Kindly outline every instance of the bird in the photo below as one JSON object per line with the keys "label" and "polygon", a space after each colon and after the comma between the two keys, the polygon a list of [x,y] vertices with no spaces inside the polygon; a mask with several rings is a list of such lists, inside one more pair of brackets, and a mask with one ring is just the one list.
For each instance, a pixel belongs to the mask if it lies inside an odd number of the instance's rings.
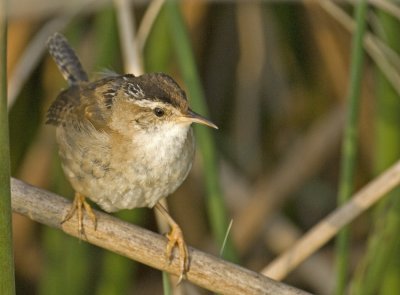
{"label": "bird", "polygon": [[47,41],[48,51],[68,84],[67,88],[61,91],[48,109],[46,123],[55,126],[60,160],[65,175],[75,192],[74,202],[61,223],[68,221],[77,213],[79,234],[84,233],[83,216],[85,212],[93,222],[95,229],[97,225],[97,218],[86,198],[97,204],[105,211],[110,213],[125,209],[132,209],[142,207],[157,208],[166,219],[171,229],[167,236],[166,256],[171,262],[173,249],[177,246],[179,253],[180,281],[186,274],[190,266],[189,252],[180,227],[174,220],[160,201],[174,192],[186,178],[191,168],[195,151],[195,140],[191,124],[196,123],[217,129],[216,125],[190,108],[185,92],[172,77],[164,73],[148,73],[138,76],[131,74],[110,74],[94,81],[90,81],[75,52],[61,33],[54,33]]}

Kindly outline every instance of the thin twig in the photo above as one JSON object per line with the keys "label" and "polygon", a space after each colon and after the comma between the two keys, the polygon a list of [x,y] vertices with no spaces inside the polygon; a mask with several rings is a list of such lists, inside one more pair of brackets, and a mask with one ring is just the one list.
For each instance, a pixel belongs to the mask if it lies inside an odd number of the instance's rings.
{"label": "thin twig", "polygon": [[165,1],[166,0],[154,0],[152,1],[151,1],[141,21],[139,28],[138,28],[136,40],[137,40],[137,46],[140,52],[143,52],[144,48],[145,45],[149,35]]}
{"label": "thin twig", "polygon": [[125,72],[130,73],[137,75],[143,74],[143,66],[134,36],[135,36],[135,25],[134,14],[132,13],[130,4],[128,0],[114,0],[115,5],[117,13],[118,25],[119,30],[122,50],[124,63],[125,67]]}
{"label": "thin twig", "polygon": [[[95,231],[86,215],[84,219],[85,227],[85,239],[90,243],[106,249],[161,270],[177,275],[180,273],[179,262],[175,250],[173,259],[170,264],[164,254],[167,241],[165,237],[139,227],[120,220],[110,215],[97,211],[98,223]],[[272,280],[259,274],[192,248],[189,248],[191,260],[190,269],[187,274],[187,279],[193,283],[215,292],[224,294],[308,294],[308,293],[287,285]],[[61,225],[63,218],[71,205],[68,200],[50,192],[34,187],[16,179],[11,179],[12,197],[12,207],[15,212],[22,214],[33,220],[61,230],[72,236],[79,237],[80,233],[77,230],[77,221],[76,216]]]}
{"label": "thin twig", "polygon": [[307,233],[294,245],[288,250],[268,265],[262,272],[269,277],[279,280],[283,279],[286,275],[336,235],[339,230],[344,226],[348,224],[378,201],[400,183],[400,160],[354,195],[351,200],[330,214],[315,226]]}
{"label": "thin twig", "polygon": [[[381,0],[369,0],[368,2],[379,9],[389,14],[390,14],[399,20],[400,20],[400,9],[399,5],[397,5],[396,6],[395,1]],[[353,3],[356,3],[356,1],[352,0]]]}
{"label": "thin twig", "polygon": [[[316,294],[333,294],[335,283],[334,269],[332,259],[322,253],[316,252],[309,259],[300,265],[294,270],[293,275],[297,278],[309,285]],[[266,246],[270,250],[277,256],[290,248],[303,235],[303,231],[301,230],[285,216],[280,214],[277,214],[268,225],[265,231],[264,240]]]}

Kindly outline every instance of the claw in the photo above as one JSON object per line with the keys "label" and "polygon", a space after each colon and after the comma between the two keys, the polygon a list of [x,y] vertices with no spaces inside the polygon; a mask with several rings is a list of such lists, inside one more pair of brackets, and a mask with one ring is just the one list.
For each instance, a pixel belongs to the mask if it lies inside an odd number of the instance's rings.
{"label": "claw", "polygon": [[83,211],[87,211],[86,212],[91,220],[92,220],[94,227],[95,231],[97,228],[97,220],[96,216],[91,207],[89,203],[85,200],[85,196],[79,193],[75,193],[75,197],[72,205],[66,216],[65,216],[61,222],[61,224],[62,224],[69,220],[74,216],[75,212],[77,212],[78,225],[78,229],[80,237],[81,238],[85,235],[83,223]]}
{"label": "claw", "polygon": [[186,274],[189,270],[190,266],[190,261],[189,252],[185,241],[184,240],[182,231],[178,224],[174,221],[165,208],[158,202],[155,206],[167,219],[169,224],[171,227],[171,231],[166,235],[168,239],[168,243],[167,245],[165,254],[168,261],[171,262],[173,257],[172,253],[174,248],[177,247],[179,252],[179,267],[180,273],[178,281],[178,285],[185,277],[186,279]]}
{"label": "claw", "polygon": [[167,245],[166,252],[166,257],[170,263],[172,259],[172,252],[175,247],[177,247],[179,251],[179,255],[180,275],[178,280],[178,284],[184,279],[189,268],[189,254],[187,246],[184,240],[182,232],[180,228],[177,224],[171,225],[171,230],[167,237],[169,241]]}

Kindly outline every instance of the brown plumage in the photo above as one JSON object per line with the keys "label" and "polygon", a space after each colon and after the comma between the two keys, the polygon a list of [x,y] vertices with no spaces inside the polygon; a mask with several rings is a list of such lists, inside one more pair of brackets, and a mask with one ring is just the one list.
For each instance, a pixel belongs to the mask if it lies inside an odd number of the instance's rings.
{"label": "brown plumage", "polygon": [[48,40],[48,48],[60,70],[70,86],[60,94],[48,110],[46,123],[56,125],[56,135],[63,169],[76,193],[74,204],[65,221],[71,218],[76,210],[78,214],[79,230],[83,232],[82,217],[82,207],[95,222],[95,217],[84,197],[90,198],[106,211],[112,212],[124,209],[156,206],[167,218],[172,228],[167,251],[169,256],[175,244],[179,247],[182,276],[188,270],[188,253],[179,227],[157,201],[172,193],[181,185],[190,170],[194,154],[194,140],[191,124],[195,122],[217,128],[214,124],[194,112],[190,109],[184,92],[170,76],[162,73],[145,74],[137,77],[130,74],[109,76],[89,83],[87,76],[73,50],[62,35],[56,33]]}

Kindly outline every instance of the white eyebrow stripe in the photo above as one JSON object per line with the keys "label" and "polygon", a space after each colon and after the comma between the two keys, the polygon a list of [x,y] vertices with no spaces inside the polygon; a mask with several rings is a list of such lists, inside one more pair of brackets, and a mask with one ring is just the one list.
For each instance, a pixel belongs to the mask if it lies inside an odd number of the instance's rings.
{"label": "white eyebrow stripe", "polygon": [[140,100],[136,100],[135,103],[135,104],[141,107],[145,107],[153,109],[160,106],[160,102],[159,101],[155,101],[144,99]]}

